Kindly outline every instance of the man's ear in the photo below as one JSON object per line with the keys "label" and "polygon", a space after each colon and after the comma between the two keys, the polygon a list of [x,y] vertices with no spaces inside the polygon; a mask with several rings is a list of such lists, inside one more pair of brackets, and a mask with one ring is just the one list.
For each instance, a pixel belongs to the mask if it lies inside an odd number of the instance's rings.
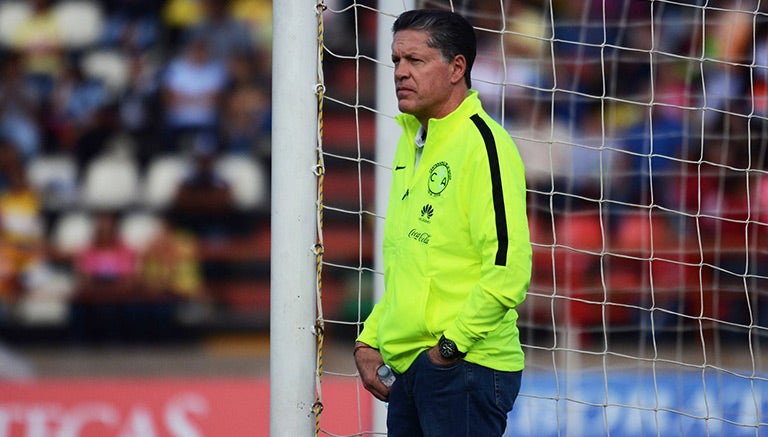
{"label": "man's ear", "polygon": [[466,71],[467,65],[466,59],[463,55],[459,55],[455,55],[451,63],[453,69],[451,75],[451,83],[455,84],[461,81],[464,81],[464,75]]}

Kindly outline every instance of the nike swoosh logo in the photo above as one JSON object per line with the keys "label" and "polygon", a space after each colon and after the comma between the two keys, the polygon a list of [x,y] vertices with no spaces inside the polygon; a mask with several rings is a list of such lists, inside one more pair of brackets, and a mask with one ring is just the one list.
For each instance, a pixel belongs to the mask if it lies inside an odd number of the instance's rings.
{"label": "nike swoosh logo", "polygon": [[396,172],[397,170],[401,170],[406,168],[406,166],[396,166],[395,168]]}

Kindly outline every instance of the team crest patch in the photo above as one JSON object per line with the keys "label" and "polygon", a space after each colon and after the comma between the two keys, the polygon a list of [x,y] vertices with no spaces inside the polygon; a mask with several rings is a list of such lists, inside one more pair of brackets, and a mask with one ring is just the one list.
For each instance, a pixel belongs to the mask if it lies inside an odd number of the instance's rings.
{"label": "team crest patch", "polygon": [[428,190],[431,195],[438,196],[445,190],[451,178],[451,172],[450,168],[446,162],[442,161],[433,165],[430,170],[430,174],[428,182]]}

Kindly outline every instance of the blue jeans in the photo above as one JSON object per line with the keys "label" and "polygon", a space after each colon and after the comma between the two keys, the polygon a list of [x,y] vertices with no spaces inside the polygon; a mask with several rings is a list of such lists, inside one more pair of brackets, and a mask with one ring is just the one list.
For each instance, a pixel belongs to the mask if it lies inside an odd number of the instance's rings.
{"label": "blue jeans", "polygon": [[448,367],[437,366],[424,351],[404,374],[398,376],[390,391],[387,421],[388,437],[445,437],[449,436],[464,437],[476,436],[481,437],[502,436],[505,430],[508,415],[520,390],[522,372],[503,372],[460,360]]}

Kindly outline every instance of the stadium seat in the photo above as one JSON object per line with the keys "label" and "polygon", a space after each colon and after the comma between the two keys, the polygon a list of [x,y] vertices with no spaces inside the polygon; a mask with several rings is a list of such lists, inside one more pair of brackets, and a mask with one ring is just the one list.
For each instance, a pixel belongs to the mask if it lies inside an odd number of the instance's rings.
{"label": "stadium seat", "polygon": [[582,282],[591,268],[597,263],[604,244],[604,227],[597,213],[589,211],[564,216],[557,220],[554,242],[557,246],[555,253],[556,260],[558,267],[565,268],[573,283]]}
{"label": "stadium seat", "polygon": [[128,213],[120,219],[119,226],[119,233],[123,241],[130,247],[140,253],[144,251],[161,230],[161,221],[156,215],[150,212],[138,211],[133,211]]}
{"label": "stadium seat", "polygon": [[554,242],[556,246],[553,254],[555,271],[554,278],[561,294],[577,300],[564,299],[560,302],[564,310],[568,312],[572,325],[581,327],[590,326],[600,323],[602,314],[598,306],[604,297],[600,287],[600,261],[604,243],[604,227],[597,212],[593,210],[586,210],[563,216],[557,219],[555,227]]}
{"label": "stadium seat", "polygon": [[44,209],[51,211],[58,211],[74,205],[77,201],[77,181],[78,171],[76,162],[71,156],[62,154],[42,155],[32,158],[27,167],[27,177],[30,184],[36,191],[42,195]]}
{"label": "stadium seat", "polygon": [[117,210],[132,206],[138,198],[139,188],[139,174],[138,165],[133,158],[121,155],[107,154],[96,158],[86,167],[82,185],[82,205],[87,208],[94,209],[108,209]]}
{"label": "stadium seat", "polygon": [[61,215],[53,225],[51,238],[54,250],[63,255],[73,255],[87,246],[93,241],[95,228],[95,224],[92,216],[88,213],[84,211],[70,211]]}
{"label": "stadium seat", "polygon": [[7,46],[11,44],[12,36],[17,25],[25,20],[29,16],[30,12],[29,4],[25,1],[4,1],[0,3],[0,44]]}
{"label": "stadium seat", "polygon": [[220,156],[215,165],[215,171],[232,186],[235,203],[238,207],[244,209],[251,209],[258,208],[266,204],[268,194],[266,173],[263,167],[255,160],[248,157],[231,154]]}
{"label": "stadium seat", "polygon": [[89,77],[102,81],[110,92],[114,95],[119,95],[125,88],[129,79],[129,62],[125,55],[119,51],[115,50],[93,50],[86,53],[81,60],[82,71]]}
{"label": "stadium seat", "polygon": [[181,155],[168,154],[155,157],[148,164],[146,175],[143,180],[142,191],[142,201],[144,206],[154,210],[161,210],[169,206],[173,200],[179,185],[189,170],[190,166],[189,160]]}
{"label": "stadium seat", "polygon": [[65,46],[69,48],[83,48],[92,45],[97,42],[102,33],[104,22],[103,12],[97,2],[85,0],[66,0],[53,4],[53,11],[62,33],[62,41]]}
{"label": "stadium seat", "polygon": [[327,160],[324,182],[324,197],[326,205],[338,206],[344,208],[357,208],[361,205],[365,208],[373,204],[374,200],[375,176],[374,169],[370,166],[361,166],[359,169],[355,166],[350,166],[338,165],[338,161],[334,162]]}
{"label": "stadium seat", "polygon": [[641,211],[624,215],[620,222],[616,240],[612,245],[612,249],[621,253],[626,253],[636,255],[650,256],[653,250],[657,255],[661,252],[665,252],[676,246],[677,238],[667,219],[657,213],[649,216],[648,212]]}

